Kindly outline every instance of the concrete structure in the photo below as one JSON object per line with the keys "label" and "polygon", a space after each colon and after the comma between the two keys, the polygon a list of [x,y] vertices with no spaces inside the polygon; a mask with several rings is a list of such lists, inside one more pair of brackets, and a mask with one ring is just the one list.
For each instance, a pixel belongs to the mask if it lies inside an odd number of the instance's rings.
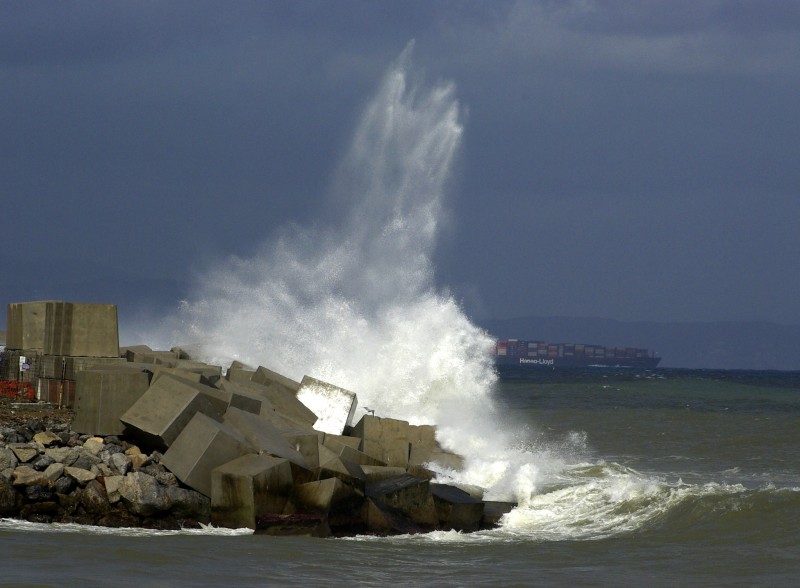
{"label": "concrete structure", "polygon": [[149,388],[149,379],[147,374],[139,370],[119,367],[105,367],[79,371],[76,386],[76,395],[72,428],[76,432],[95,435],[121,435],[126,427],[119,419]]}
{"label": "concrete structure", "polygon": [[223,379],[216,383],[219,388],[225,390],[242,391],[263,399],[262,406],[260,413],[274,422],[278,426],[288,429],[296,429],[311,430],[317,420],[317,416],[296,397],[294,393],[282,385],[268,384],[262,384],[251,382],[233,382]]}
{"label": "concrete structure", "polygon": [[47,304],[53,301],[36,301],[34,302],[12,303],[7,306],[6,341],[6,349],[27,350],[44,352],[46,310]]}
{"label": "concrete structure", "polygon": [[244,455],[258,453],[243,437],[206,415],[197,412],[179,434],[161,459],[161,464],[167,468],[183,483],[210,498],[212,493],[212,470]]}
{"label": "concrete structure", "polygon": [[310,469],[304,457],[274,425],[264,418],[231,406],[226,412],[223,418],[223,424],[240,435],[258,450],[274,456],[283,458],[305,469]]}
{"label": "concrete structure", "polygon": [[366,486],[366,495],[374,501],[390,509],[398,512],[411,521],[426,528],[435,529],[438,524],[438,517],[428,481],[408,474],[391,478]]}
{"label": "concrete structure", "polygon": [[431,484],[430,488],[441,530],[449,530],[453,529],[465,532],[477,531],[480,527],[484,510],[484,505],[482,501],[474,498],[466,492],[456,487],[443,484]]}
{"label": "concrete structure", "polygon": [[221,421],[221,412],[214,405],[219,406],[219,401],[205,394],[202,385],[167,374],[165,374],[147,388],[145,392],[125,413],[120,416],[120,420],[131,429],[133,434],[155,447],[163,450],[172,444],[198,411],[213,417]]}
{"label": "concrete structure", "polygon": [[76,303],[66,302],[46,302],[46,309],[44,343],[44,354],[51,355],[106,357],[119,357],[119,343],[117,309],[116,305],[109,304]]}
{"label": "concrete structure", "polygon": [[329,383],[318,380],[309,376],[304,376],[296,397],[315,414],[319,417],[314,426],[316,430],[337,435],[342,435],[347,427],[351,426],[357,406],[357,398],[354,393]]}
{"label": "concrete structure", "polygon": [[387,465],[406,468],[409,463],[410,444],[409,439],[409,423],[401,420],[377,417],[372,415],[364,415],[358,423],[353,427],[352,435],[361,439],[360,450]]}
{"label": "concrete structure", "polygon": [[214,525],[231,528],[246,528],[256,529],[256,518],[270,514],[280,514],[284,511],[292,486],[291,468],[287,460],[270,456],[249,454],[242,456],[213,469],[211,475],[211,520]]}

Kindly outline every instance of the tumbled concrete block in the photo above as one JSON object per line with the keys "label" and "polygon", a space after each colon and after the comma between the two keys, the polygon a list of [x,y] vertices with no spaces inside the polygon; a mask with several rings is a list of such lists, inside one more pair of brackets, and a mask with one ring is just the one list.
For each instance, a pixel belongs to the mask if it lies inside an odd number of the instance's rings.
{"label": "tumbled concrete block", "polygon": [[78,433],[96,435],[118,435],[123,433],[125,426],[119,418],[148,390],[149,380],[147,373],[134,369],[114,368],[86,369],[79,373],[76,385],[76,396],[72,429]]}
{"label": "tumbled concrete block", "polygon": [[150,386],[144,393],[119,419],[130,428],[133,434],[148,443],[160,449],[168,447],[172,444],[196,413],[200,412],[221,420],[220,411],[216,409],[210,397],[198,388],[200,385],[165,374]]}
{"label": "tumbled concrete block", "polygon": [[211,497],[211,476],[213,469],[244,455],[256,452],[243,437],[206,415],[198,412],[183,429],[163,456],[160,463],[174,474],[180,481],[206,496]]}
{"label": "tumbled concrete block", "polygon": [[377,417],[372,415],[364,415],[358,423],[353,427],[352,436],[361,438],[361,451],[383,462],[387,465],[407,468],[409,461],[409,422],[401,420]]}
{"label": "tumbled concrete block", "polygon": [[438,518],[430,487],[429,481],[407,474],[394,478],[390,478],[367,486],[365,492],[369,498],[403,514],[416,524],[431,528],[437,528]]}
{"label": "tumbled concrete block", "polygon": [[333,477],[339,478],[353,487],[363,490],[366,482],[366,478],[360,465],[344,459],[339,456],[325,446],[319,446],[320,466],[315,470],[318,479],[325,479]]}
{"label": "tumbled concrete block", "polygon": [[364,497],[353,488],[340,479],[336,477],[302,484],[295,486],[295,499],[300,507],[310,510],[326,513],[343,503],[350,504],[354,498],[359,499]]}
{"label": "tumbled concrete block", "polygon": [[279,373],[269,369],[263,366],[259,366],[251,377],[249,381],[266,386],[272,386],[281,387],[292,394],[296,394],[300,387],[299,383]]}
{"label": "tumbled concrete block", "polygon": [[458,471],[462,470],[464,466],[464,457],[442,450],[428,450],[419,448],[412,446],[409,457],[409,467],[414,466],[423,466],[436,469],[446,469]]}
{"label": "tumbled concrete block", "polygon": [[226,380],[237,383],[242,382],[250,382],[252,377],[255,373],[256,370],[250,368],[238,361],[233,361],[230,367],[226,370],[225,377]]}
{"label": "tumbled concrete block", "polygon": [[220,380],[216,382],[215,386],[229,397],[228,406],[256,414],[260,414],[264,404],[269,402],[262,397],[244,387],[226,380]]}
{"label": "tumbled concrete block", "polygon": [[466,492],[454,486],[443,484],[431,484],[430,488],[441,530],[455,530],[465,532],[471,532],[479,529],[482,521],[484,506],[482,501],[472,497]]}
{"label": "tumbled concrete block", "polygon": [[46,303],[44,354],[52,355],[102,357],[119,357],[119,343],[117,309],[116,304],[78,303],[53,301]]}
{"label": "tumbled concrete block", "polygon": [[320,467],[320,455],[319,451],[320,447],[318,436],[315,432],[301,431],[281,431],[284,437],[296,451],[300,453],[309,468],[314,469]]}
{"label": "tumbled concrete block", "polygon": [[256,449],[277,457],[283,458],[301,467],[309,469],[309,465],[301,453],[295,449],[282,432],[266,419],[257,415],[230,406],[223,417],[223,424],[243,437]]}
{"label": "tumbled concrete block", "polygon": [[498,526],[502,517],[516,507],[517,503],[510,502],[490,501],[484,501],[484,510],[481,525],[482,528],[492,528]]}
{"label": "tumbled concrete block", "polygon": [[296,397],[315,414],[319,417],[314,426],[317,430],[342,436],[346,427],[351,426],[357,405],[357,397],[354,393],[339,387],[308,376],[304,376]]}
{"label": "tumbled concrete block", "polygon": [[250,454],[240,457],[213,469],[211,481],[211,517],[214,525],[230,528],[246,528],[256,529],[256,518],[264,515],[282,513],[292,488],[292,477],[290,465],[287,460],[270,456]]}
{"label": "tumbled concrete block", "polygon": [[294,426],[290,427],[308,429],[312,427],[317,420],[317,415],[308,408],[298,399],[293,391],[282,384],[278,383],[265,384],[253,382],[241,382],[231,383],[225,380],[220,380],[217,384],[221,389],[233,385],[239,386],[249,393],[268,401],[262,407],[262,414],[276,420],[284,420]]}
{"label": "tumbled concrete block", "polygon": [[432,425],[409,425],[408,430],[408,435],[409,443],[414,447],[431,450],[440,449],[435,437],[436,433],[436,427]]}
{"label": "tumbled concrete block", "polygon": [[391,466],[367,465],[362,465],[361,468],[366,478],[366,484],[372,484],[384,480],[397,477],[407,473],[405,469],[401,467]]}

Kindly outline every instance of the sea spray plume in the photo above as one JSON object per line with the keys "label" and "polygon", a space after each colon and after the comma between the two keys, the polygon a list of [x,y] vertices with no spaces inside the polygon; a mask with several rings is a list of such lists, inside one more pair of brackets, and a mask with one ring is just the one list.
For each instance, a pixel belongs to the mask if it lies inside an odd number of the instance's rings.
{"label": "sea spray plume", "polygon": [[[467,473],[461,478],[485,486],[495,485],[500,495],[511,497],[520,484],[530,493],[538,466],[519,469],[534,457],[528,452],[503,453],[511,441],[498,425],[491,393],[496,378],[489,353],[494,341],[469,321],[453,297],[435,290],[431,260],[441,216],[446,184],[463,130],[453,84],[441,83],[427,90],[409,81],[411,51],[410,45],[387,73],[375,97],[369,102],[338,172],[333,195],[349,203],[349,211],[341,226],[320,230],[292,228],[265,246],[251,259],[232,258],[204,278],[200,295],[182,309],[183,327],[175,341],[199,341],[206,360],[224,364],[235,358],[251,365],[263,365],[297,379],[307,374],[357,392],[361,406],[369,406],[378,415],[437,425],[441,443],[468,457]],[[520,483],[520,471],[529,477]]]}

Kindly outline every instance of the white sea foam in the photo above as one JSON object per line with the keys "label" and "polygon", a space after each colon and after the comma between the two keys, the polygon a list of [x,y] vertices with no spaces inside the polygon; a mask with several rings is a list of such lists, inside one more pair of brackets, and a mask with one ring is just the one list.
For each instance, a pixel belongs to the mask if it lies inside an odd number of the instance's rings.
{"label": "white sea foam", "polygon": [[249,528],[232,529],[215,527],[211,525],[203,525],[198,529],[160,530],[126,527],[108,527],[67,523],[38,523],[15,519],[3,518],[0,522],[0,530],[53,533],[101,535],[109,535],[127,537],[148,537],[186,535],[225,536],[232,536],[250,535],[254,532]]}

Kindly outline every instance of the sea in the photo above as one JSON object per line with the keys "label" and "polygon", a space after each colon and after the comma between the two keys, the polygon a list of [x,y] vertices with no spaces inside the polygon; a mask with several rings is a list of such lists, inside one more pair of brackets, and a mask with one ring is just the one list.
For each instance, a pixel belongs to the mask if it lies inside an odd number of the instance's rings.
{"label": "sea", "polygon": [[530,449],[542,463],[543,477],[526,502],[508,514],[499,528],[475,533],[439,532],[391,537],[316,538],[264,536],[245,530],[212,529],[165,532],[24,523],[7,519],[0,521],[1,584],[5,586],[135,586],[139,587],[360,585],[364,586],[797,586],[800,576],[800,372],[727,371],[662,369],[644,372],[596,368],[584,371],[542,370],[534,379],[498,381],[493,394],[508,426],[526,430]]}

